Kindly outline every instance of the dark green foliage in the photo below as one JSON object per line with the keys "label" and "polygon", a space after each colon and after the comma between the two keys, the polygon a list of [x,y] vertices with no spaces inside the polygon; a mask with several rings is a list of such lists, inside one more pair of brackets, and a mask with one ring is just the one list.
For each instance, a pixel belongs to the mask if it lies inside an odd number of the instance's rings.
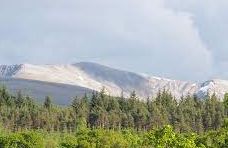
{"label": "dark green foliage", "polygon": [[44,103],[44,107],[47,109],[50,109],[52,105],[51,97],[50,96],[46,96]]}
{"label": "dark green foliage", "polygon": [[225,113],[227,117],[228,115],[228,94],[227,92],[224,96],[224,100],[223,103],[224,101]]}
{"label": "dark green foliage", "polygon": [[204,99],[205,100],[200,100],[193,96],[182,97],[180,101],[177,102],[175,98],[166,90],[160,91],[155,98],[147,98],[146,101],[140,101],[135,91],[133,91],[129,98],[119,97],[112,97],[105,94],[105,89],[103,88],[100,93],[94,92],[90,98],[85,94],[82,98],[75,97],[70,107],[63,107],[52,104],[51,98],[47,96],[42,106],[34,102],[32,98],[28,96],[23,96],[21,92],[19,91],[16,96],[10,94],[4,87],[0,89],[0,121],[6,129],[17,131],[23,129],[44,129],[49,131],[73,132],[82,127],[95,128],[101,128],[117,130],[132,128],[139,131],[160,128],[166,125],[172,125],[177,132],[193,132],[202,133],[205,131],[219,129],[222,125],[224,120],[227,116],[227,95],[225,95],[224,102],[219,101],[215,94]]}

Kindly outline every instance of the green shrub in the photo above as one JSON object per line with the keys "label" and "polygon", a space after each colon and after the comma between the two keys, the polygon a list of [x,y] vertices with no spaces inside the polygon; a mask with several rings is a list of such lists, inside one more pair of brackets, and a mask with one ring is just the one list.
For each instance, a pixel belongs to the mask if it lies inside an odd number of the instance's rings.
{"label": "green shrub", "polygon": [[60,146],[62,148],[76,148],[78,146],[77,139],[76,137],[71,135],[67,135],[66,137],[65,135],[63,139],[61,139]]}
{"label": "green shrub", "polygon": [[44,139],[40,133],[31,131],[32,132],[28,132],[16,133],[10,134],[6,136],[1,136],[0,139],[0,147],[9,148],[42,148],[44,147],[43,140]]}

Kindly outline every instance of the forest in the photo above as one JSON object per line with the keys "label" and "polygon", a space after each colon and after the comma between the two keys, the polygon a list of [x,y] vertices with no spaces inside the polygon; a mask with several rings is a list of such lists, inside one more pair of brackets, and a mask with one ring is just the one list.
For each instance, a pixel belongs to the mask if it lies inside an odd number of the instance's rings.
{"label": "forest", "polygon": [[138,98],[134,90],[128,98],[122,96],[118,97],[113,97],[106,94],[104,88],[99,92],[93,92],[91,96],[86,94],[82,97],[75,97],[69,106],[60,106],[53,103],[51,96],[46,96],[44,103],[36,102],[34,98],[24,95],[19,90],[16,95],[9,92],[6,87],[0,87],[0,148],[87,148],[141,148],[193,148],[197,147],[206,148],[224,148],[228,147],[228,94],[225,94],[224,98],[217,98],[215,94],[209,95],[203,99],[199,99],[195,96],[183,96],[179,101],[167,90],[161,90],[155,97],[142,100]]}

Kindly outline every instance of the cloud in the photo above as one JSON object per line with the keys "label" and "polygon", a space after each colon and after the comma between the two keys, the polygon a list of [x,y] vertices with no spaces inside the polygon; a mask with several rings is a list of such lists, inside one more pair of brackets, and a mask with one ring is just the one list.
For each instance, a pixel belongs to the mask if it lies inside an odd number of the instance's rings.
{"label": "cloud", "polygon": [[184,1],[180,0],[176,0],[170,1],[166,0],[166,3],[169,8],[174,9],[175,9],[175,11],[191,13],[193,17],[201,38],[207,46],[210,51],[211,51],[213,60],[213,75],[217,77],[223,78],[227,78],[228,80],[228,73],[226,72],[228,67],[228,44],[227,40],[228,36],[228,30],[227,23],[228,25],[227,13],[228,1],[226,0],[216,0],[218,1],[210,0],[200,0],[202,1],[194,0],[188,0]]}
{"label": "cloud", "polygon": [[0,43],[1,63],[22,63],[26,62],[33,63],[68,63],[80,61],[91,61],[100,62],[112,66],[133,71],[180,79],[204,79],[211,75],[212,64],[211,53],[205,43],[201,38],[200,30],[197,27],[191,13],[173,10],[175,8],[166,7],[165,2],[161,0],[114,0],[70,0],[66,1],[58,0],[42,0],[34,2],[27,0],[13,2],[4,0],[0,8]]}

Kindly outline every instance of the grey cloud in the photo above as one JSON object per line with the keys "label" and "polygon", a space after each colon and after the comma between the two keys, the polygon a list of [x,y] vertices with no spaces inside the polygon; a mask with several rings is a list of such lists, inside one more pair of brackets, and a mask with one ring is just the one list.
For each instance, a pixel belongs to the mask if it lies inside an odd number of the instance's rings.
{"label": "grey cloud", "polygon": [[190,13],[191,13],[194,19],[196,25],[199,31],[201,38],[205,43],[206,44],[208,49],[211,50],[213,57],[213,76],[219,77],[222,78],[228,78],[227,70],[228,66],[228,44],[227,40],[228,36],[228,28],[227,26],[228,22],[227,15],[228,1],[226,0],[216,0],[218,1],[210,0],[200,0],[202,1],[194,0],[185,0],[187,1],[177,0],[169,1],[167,0],[167,6],[178,11]]}
{"label": "grey cloud", "polygon": [[55,0],[45,0],[35,1],[23,0],[23,1],[12,3],[12,1],[4,1],[0,8],[0,43],[1,63],[22,63],[26,62],[35,63],[68,63],[82,61],[93,61],[98,62],[123,69],[173,78],[184,79],[204,79],[211,76],[212,64],[211,53],[208,49],[208,45],[201,38],[201,32],[195,25],[195,21],[190,12],[174,11],[173,8],[166,8],[163,0],[144,0],[140,1],[134,0],[109,0],[96,0],[92,1],[86,0],[71,0],[67,1]]}

